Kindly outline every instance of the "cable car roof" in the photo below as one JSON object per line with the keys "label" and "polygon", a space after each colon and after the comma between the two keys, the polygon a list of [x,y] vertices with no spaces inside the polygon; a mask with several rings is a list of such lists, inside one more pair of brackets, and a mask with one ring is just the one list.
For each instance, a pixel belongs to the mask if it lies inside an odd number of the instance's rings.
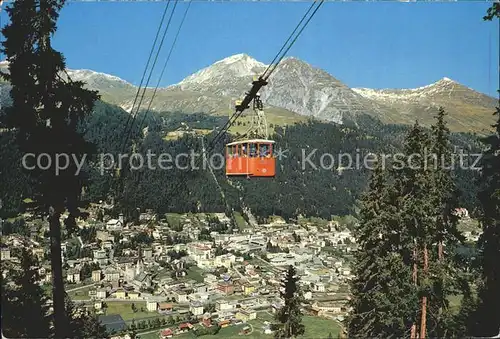
{"label": "cable car roof", "polygon": [[243,140],[230,143],[229,143],[225,146],[230,146],[234,145],[250,143],[274,143],[276,142],[272,140],[260,139],[251,139],[247,140]]}

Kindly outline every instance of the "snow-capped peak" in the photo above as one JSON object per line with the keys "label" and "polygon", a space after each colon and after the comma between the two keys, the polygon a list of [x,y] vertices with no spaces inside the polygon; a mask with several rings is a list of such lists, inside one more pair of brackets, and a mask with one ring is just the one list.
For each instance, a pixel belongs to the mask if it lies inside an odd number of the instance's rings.
{"label": "snow-capped peak", "polygon": [[195,85],[205,83],[223,83],[238,78],[248,78],[260,74],[266,65],[245,54],[236,54],[220,60],[209,66],[185,78],[178,84],[183,89],[189,89],[190,85]]}
{"label": "snow-capped peak", "polygon": [[265,66],[264,64],[260,62],[246,54],[242,53],[234,55],[225,58],[216,62],[214,65],[219,64],[223,64],[228,65],[236,63],[242,63],[252,68],[255,67],[260,67]]}
{"label": "snow-capped peak", "polygon": [[450,94],[453,90],[462,86],[457,82],[447,77],[443,77],[443,78],[433,83],[421,87],[404,89],[381,89],[359,88],[352,88],[355,92],[367,98],[374,100],[379,100],[395,102],[398,101],[411,101],[420,100],[432,97],[434,95],[442,93],[446,93]]}
{"label": "snow-capped peak", "polygon": [[109,74],[98,72],[86,69],[82,69],[76,70],[67,69],[68,74],[71,78],[75,78],[72,80],[86,81],[90,80],[92,78],[99,77],[113,81],[116,81],[128,84],[126,81],[116,76],[111,75]]}
{"label": "snow-capped peak", "polygon": [[[120,83],[124,85],[130,85],[128,82],[116,76],[111,75],[106,73],[97,72],[92,70],[84,69],[73,70],[71,69],[66,69],[66,72],[62,72],[61,76],[65,77],[67,73],[71,79],[77,81],[82,81],[91,84],[96,81],[100,81],[107,80],[113,83]],[[4,61],[0,61],[0,68],[6,68],[9,66],[9,62],[6,60],[2,60]]]}

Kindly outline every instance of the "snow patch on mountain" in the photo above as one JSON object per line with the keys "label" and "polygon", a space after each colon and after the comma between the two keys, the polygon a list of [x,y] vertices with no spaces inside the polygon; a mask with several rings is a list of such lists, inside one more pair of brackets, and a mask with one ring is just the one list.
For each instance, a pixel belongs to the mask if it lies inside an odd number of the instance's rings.
{"label": "snow patch on mountain", "polygon": [[359,88],[352,88],[353,91],[368,99],[386,101],[392,102],[401,100],[406,101],[417,101],[429,98],[436,94],[440,94],[448,92],[451,93],[455,88],[459,86],[463,87],[464,86],[449,78],[445,77],[438,81],[429,85],[416,88],[406,89],[381,89]]}
{"label": "snow patch on mountain", "polygon": [[247,72],[246,75],[254,70],[252,69],[266,67],[265,63],[260,62],[246,54],[242,53],[241,54],[237,54],[223,59],[215,63],[215,65],[220,64],[230,65],[237,64],[237,67],[244,67],[241,69],[242,73]]}
{"label": "snow patch on mountain", "polygon": [[220,83],[216,81],[229,76],[238,78],[245,77],[251,77],[258,74],[261,71],[266,68],[265,64],[260,62],[245,54],[238,54],[226,58],[216,62],[210,66],[203,69],[187,77],[178,84],[182,89],[189,89],[190,85],[196,85],[206,83],[213,83],[215,79],[216,84]]}
{"label": "snow patch on mountain", "polygon": [[111,75],[109,74],[98,72],[86,69],[75,70],[67,69],[68,74],[72,80],[83,81],[85,82],[95,80],[93,79],[100,78],[105,79],[111,81],[115,81],[119,82],[123,84],[129,84],[128,82],[116,76]]}

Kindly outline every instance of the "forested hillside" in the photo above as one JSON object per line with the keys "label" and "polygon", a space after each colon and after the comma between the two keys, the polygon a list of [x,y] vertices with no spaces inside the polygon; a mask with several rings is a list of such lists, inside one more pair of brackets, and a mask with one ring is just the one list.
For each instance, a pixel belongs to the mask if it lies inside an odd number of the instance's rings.
{"label": "forested hillside", "polygon": [[[329,217],[333,215],[355,214],[358,199],[367,186],[369,169],[346,169],[347,162],[338,165],[338,154],[350,154],[355,161],[357,154],[362,164],[364,156],[370,152],[390,154],[400,151],[408,127],[401,125],[387,125],[367,116],[355,126],[310,121],[286,127],[275,127],[275,133],[272,137],[276,142],[276,148],[284,151],[282,156],[277,162],[277,176],[273,179],[225,179],[224,169],[214,170],[230,208],[240,210],[243,202],[258,218],[274,214],[289,218],[299,215]],[[116,171],[106,170],[102,176],[98,156],[87,157],[85,169],[87,182],[82,197],[86,202],[115,198],[117,205],[129,214],[138,207],[142,209],[151,208],[159,213],[197,211],[226,211],[226,204],[209,170],[147,169],[122,171],[118,177]],[[180,153],[201,152],[201,134],[185,134],[173,139],[166,137],[168,133],[182,127],[191,130],[212,130],[223,125],[227,118],[198,114],[166,113],[155,113],[148,115],[142,130],[137,126],[142,117],[138,118],[134,127],[125,153],[139,152],[147,159],[148,150],[153,154],[169,153],[173,157]],[[85,125],[86,139],[96,144],[97,154],[112,153],[117,160],[125,137],[124,128],[129,113],[116,106],[99,102]],[[18,212],[21,200],[30,196],[29,187],[21,170],[21,158],[13,142],[13,132],[2,131],[2,145],[11,145],[1,149],[2,179],[0,190],[2,197],[2,216],[8,216]],[[462,205],[473,211],[475,207],[474,171],[457,171],[455,177],[463,191]],[[475,150],[479,147],[474,136],[465,134],[454,134],[453,139],[455,144],[464,149]],[[333,155],[334,165],[329,169],[320,169],[320,156],[325,153]],[[303,168],[303,159],[314,150],[318,150],[309,158],[318,168],[314,168],[308,162]],[[214,133],[205,135],[205,145],[209,144]],[[223,153],[223,146],[221,142],[213,152]],[[324,163],[330,167],[331,158],[325,158]],[[188,166],[188,160],[184,158],[184,164]],[[232,136],[226,136],[228,142]]]}

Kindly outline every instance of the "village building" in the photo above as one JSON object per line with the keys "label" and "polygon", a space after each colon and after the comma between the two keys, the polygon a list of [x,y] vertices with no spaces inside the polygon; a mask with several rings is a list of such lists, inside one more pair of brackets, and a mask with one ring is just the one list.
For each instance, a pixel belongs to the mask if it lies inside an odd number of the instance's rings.
{"label": "village building", "polygon": [[146,305],[147,311],[152,312],[156,312],[158,308],[158,303],[155,301],[147,301]]}

